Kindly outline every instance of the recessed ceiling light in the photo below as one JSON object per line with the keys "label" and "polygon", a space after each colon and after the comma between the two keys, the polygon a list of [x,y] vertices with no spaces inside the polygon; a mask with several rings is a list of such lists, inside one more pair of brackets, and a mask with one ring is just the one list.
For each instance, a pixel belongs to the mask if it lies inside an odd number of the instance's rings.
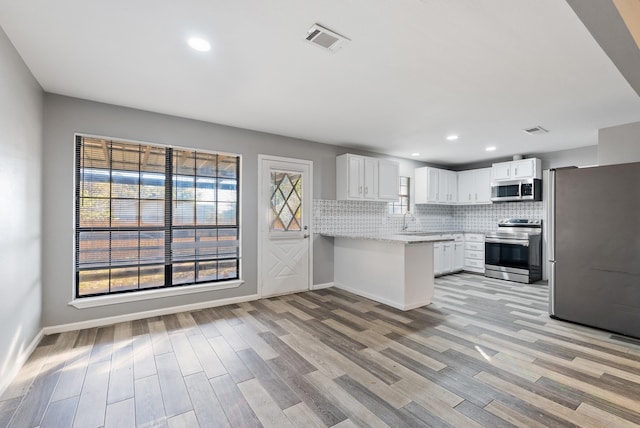
{"label": "recessed ceiling light", "polygon": [[488,151],[495,151],[496,149],[496,147],[494,146],[489,146],[488,148],[487,146],[485,150]]}
{"label": "recessed ceiling light", "polygon": [[203,39],[194,37],[188,40],[188,43],[191,48],[198,51],[202,52],[206,52],[210,50],[211,46],[209,42]]}
{"label": "recessed ceiling light", "polygon": [[417,157],[420,156],[420,153],[414,152],[415,153],[411,153],[412,158],[413,157]]}
{"label": "recessed ceiling light", "polygon": [[458,139],[459,138],[458,135],[455,135],[451,134],[453,135],[449,135],[445,138],[449,141],[454,141]]}

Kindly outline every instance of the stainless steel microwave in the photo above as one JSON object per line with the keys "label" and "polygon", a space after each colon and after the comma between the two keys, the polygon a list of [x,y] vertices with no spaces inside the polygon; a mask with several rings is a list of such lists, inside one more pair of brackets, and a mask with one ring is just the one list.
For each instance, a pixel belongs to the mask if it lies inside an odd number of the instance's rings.
{"label": "stainless steel microwave", "polygon": [[542,201],[542,181],[539,179],[525,179],[523,180],[492,182],[491,189],[491,202],[533,201]]}

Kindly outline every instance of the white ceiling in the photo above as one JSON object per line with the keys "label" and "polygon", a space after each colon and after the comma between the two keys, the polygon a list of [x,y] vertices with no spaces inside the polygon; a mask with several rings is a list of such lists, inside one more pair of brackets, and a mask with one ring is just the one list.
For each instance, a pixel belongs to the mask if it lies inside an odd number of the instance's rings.
{"label": "white ceiling", "polygon": [[[460,164],[519,154],[538,153],[597,144],[597,129],[640,120],[640,99],[567,4],[557,0],[232,0],[147,0],[125,1],[49,0],[0,0],[0,24],[46,92],[50,92],[321,142],[349,146],[402,157],[420,151],[420,160],[442,164]],[[353,42],[334,55],[304,41],[308,27],[317,22],[350,38]],[[195,34],[206,38],[214,45],[211,52],[203,54],[187,48],[186,39]],[[541,125],[551,132],[540,136],[528,136],[521,129]],[[459,141],[449,142],[444,138],[451,133],[459,134]],[[494,144],[498,150],[488,153],[484,148]]]}

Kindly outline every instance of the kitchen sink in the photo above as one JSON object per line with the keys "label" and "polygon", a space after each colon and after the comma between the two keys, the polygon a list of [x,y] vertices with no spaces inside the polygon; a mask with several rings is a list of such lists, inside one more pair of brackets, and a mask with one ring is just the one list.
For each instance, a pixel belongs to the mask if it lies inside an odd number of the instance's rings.
{"label": "kitchen sink", "polygon": [[426,232],[408,231],[397,232],[398,235],[417,236],[425,236],[432,235],[435,233],[430,232]]}

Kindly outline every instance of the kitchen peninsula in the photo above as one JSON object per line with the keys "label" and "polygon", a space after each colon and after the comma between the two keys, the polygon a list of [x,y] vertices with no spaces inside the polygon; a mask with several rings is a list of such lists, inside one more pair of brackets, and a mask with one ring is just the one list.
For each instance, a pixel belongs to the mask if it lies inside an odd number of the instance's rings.
{"label": "kitchen peninsula", "polygon": [[355,235],[341,234],[325,234],[334,238],[334,283],[336,287],[402,310],[408,310],[430,304],[434,293],[434,268],[433,243],[452,240],[426,234],[418,234]]}

